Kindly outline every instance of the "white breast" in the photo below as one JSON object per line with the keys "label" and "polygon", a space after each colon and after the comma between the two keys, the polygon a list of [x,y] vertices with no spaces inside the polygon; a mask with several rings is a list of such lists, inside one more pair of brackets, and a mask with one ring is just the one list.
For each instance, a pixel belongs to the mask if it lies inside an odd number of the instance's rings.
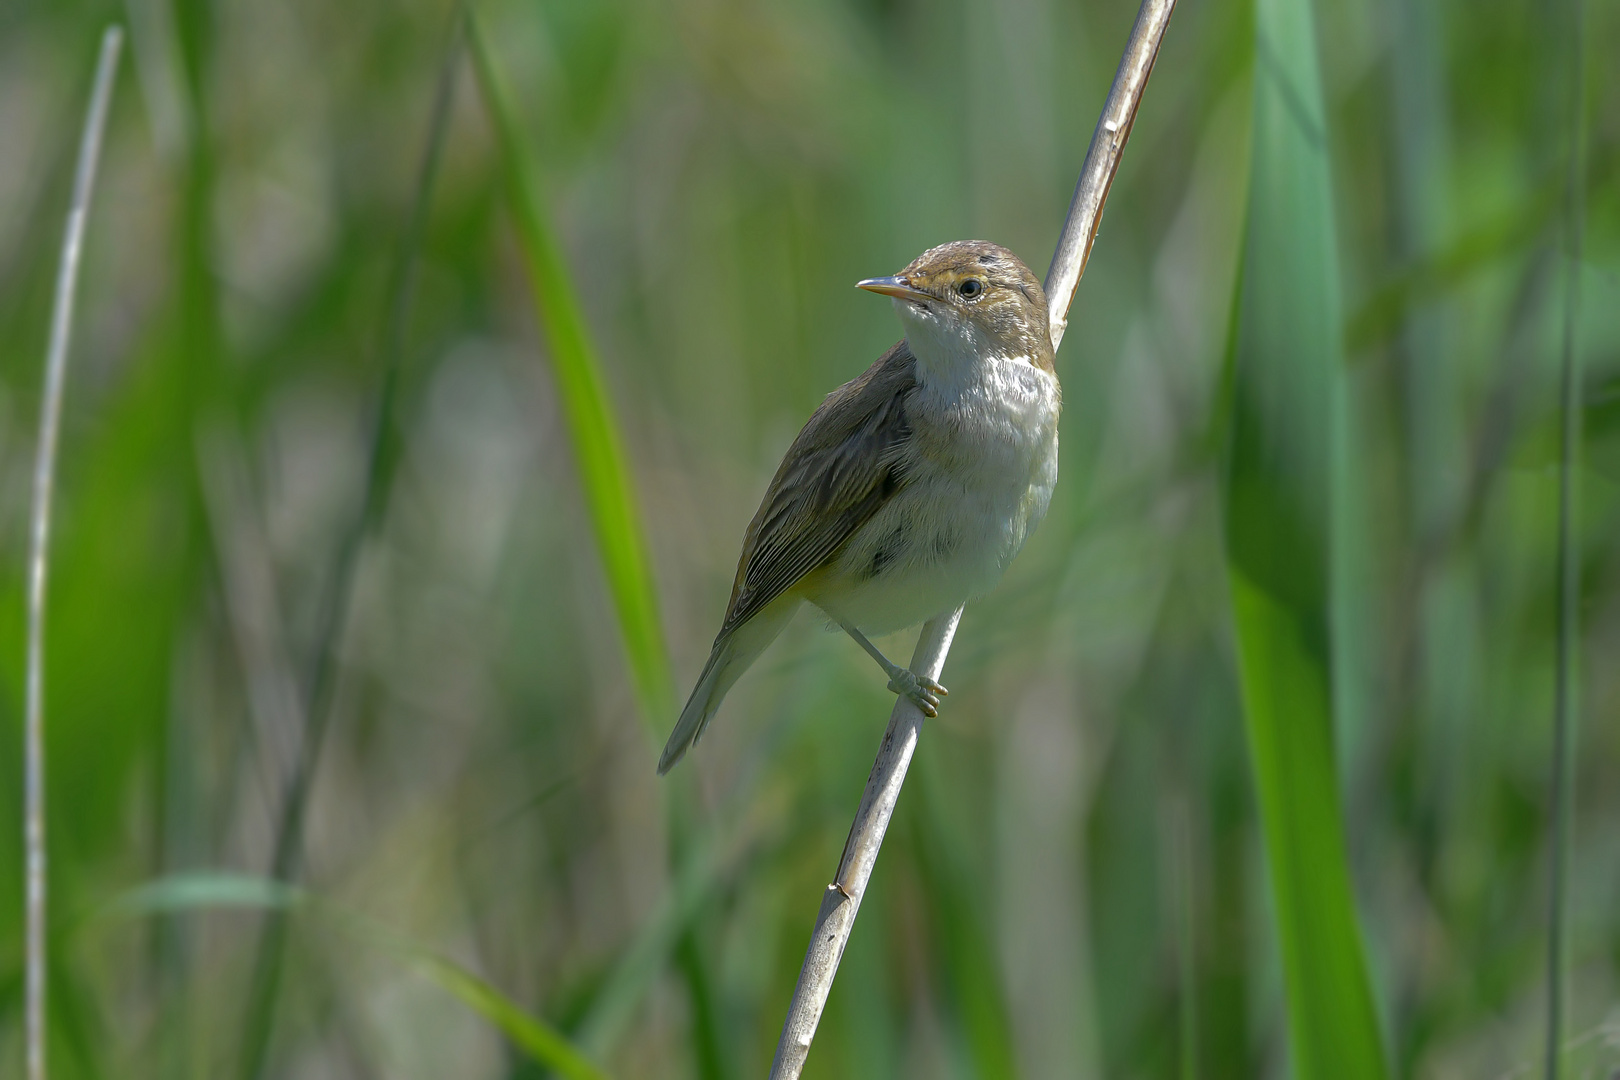
{"label": "white breast", "polygon": [[992,586],[1045,514],[1057,479],[1060,391],[1056,378],[1023,357],[1001,357],[978,362],[978,376],[955,386],[940,380],[920,386],[910,413],[919,456],[917,486],[931,493],[939,517],[965,534],[955,569],[968,572],[979,581],[966,595],[977,595]]}
{"label": "white breast", "polygon": [[974,356],[966,346],[985,346],[983,342],[962,342],[955,348],[915,333],[907,335],[918,358],[919,385],[906,407],[912,433],[905,485],[852,539],[808,598],[874,634],[898,629],[945,612],[991,588],[1046,513],[1057,479],[1060,390],[1056,377],[1021,356]]}

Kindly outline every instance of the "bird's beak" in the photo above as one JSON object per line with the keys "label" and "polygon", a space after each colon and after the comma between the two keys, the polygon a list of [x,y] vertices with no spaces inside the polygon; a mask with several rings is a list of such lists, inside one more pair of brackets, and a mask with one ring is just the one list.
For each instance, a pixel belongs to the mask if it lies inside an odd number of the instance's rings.
{"label": "bird's beak", "polygon": [[916,289],[903,277],[892,276],[858,281],[856,287],[861,289],[918,303],[922,303],[935,299],[931,294]]}

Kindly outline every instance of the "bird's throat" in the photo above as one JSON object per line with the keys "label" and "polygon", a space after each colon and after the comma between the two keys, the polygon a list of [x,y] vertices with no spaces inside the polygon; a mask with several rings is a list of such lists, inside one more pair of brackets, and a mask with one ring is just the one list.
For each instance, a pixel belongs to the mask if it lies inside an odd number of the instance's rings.
{"label": "bird's throat", "polygon": [[907,302],[896,301],[909,348],[916,358],[918,383],[943,397],[950,397],[982,382],[989,370],[1007,364],[1027,364],[1050,371],[1050,361],[1044,364],[1025,347],[1002,340],[972,321],[958,317],[952,313],[928,310]]}

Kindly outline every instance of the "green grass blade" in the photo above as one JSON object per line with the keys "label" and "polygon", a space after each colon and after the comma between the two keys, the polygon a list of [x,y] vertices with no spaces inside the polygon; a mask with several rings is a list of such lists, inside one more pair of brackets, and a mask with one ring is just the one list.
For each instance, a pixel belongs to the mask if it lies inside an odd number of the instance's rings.
{"label": "green grass blade", "polygon": [[217,872],[194,872],[165,876],[121,894],[97,912],[96,918],[135,918],[203,909],[239,909],[286,910],[296,905],[306,897],[302,890],[275,879],[241,874]]}
{"label": "green grass blade", "polygon": [[325,915],[335,927],[412,963],[429,979],[482,1015],[534,1062],[570,1080],[608,1080],[608,1076],[558,1030],[528,1012],[482,978],[446,958],[357,913],[323,901],[309,893],[278,880],[225,872],[203,871],[165,876],[120,894],[91,914],[86,923],[192,911],[252,908],[283,912],[296,908]]}
{"label": "green grass blade", "polygon": [[1563,243],[1565,264],[1560,352],[1560,437],[1556,565],[1555,681],[1549,831],[1546,985],[1546,1024],[1543,1072],[1546,1080],[1558,1080],[1564,1072],[1564,1037],[1568,1008],[1569,978],[1567,893],[1574,807],[1575,757],[1579,713],[1577,664],[1580,646],[1580,567],[1577,478],[1581,470],[1580,456],[1583,373],[1578,341],[1581,259],[1584,212],[1583,164],[1584,118],[1583,37],[1584,3],[1572,0],[1567,4],[1569,63],[1569,121]]}
{"label": "green grass blade", "polygon": [[1308,0],[1259,0],[1256,11],[1255,114],[1247,232],[1233,346],[1230,433],[1224,508],[1229,573],[1247,726],[1285,978],[1293,1070],[1296,1079],[1383,1077],[1386,1069],[1354,907],[1334,761],[1331,548],[1336,442],[1343,418],[1341,331],[1329,162],[1312,16]]}
{"label": "green grass blade", "polygon": [[594,347],[560,247],[544,210],[531,149],[520,128],[494,59],[473,23],[470,38],[483,96],[498,137],[502,169],[539,320],[548,343],[557,390],[566,417],[581,484],[614,603],[638,699],[647,722],[661,735],[673,692],[646,540],[623,447]]}
{"label": "green grass blade", "polygon": [[[503,176],[531,286],[539,324],[547,340],[557,390],[568,427],[582,489],[613,599],[641,713],[655,737],[662,738],[674,696],[647,544],[622,443],[597,356],[560,246],[545,212],[533,150],[521,130],[503,78],[475,20],[469,19],[468,35],[482,94],[498,138]],[[600,1046],[612,1040],[651,977],[685,942],[647,934],[617,970],[586,1030],[587,1045]],[[700,960],[688,950],[681,965],[693,1004],[696,1046],[711,1049],[718,1044],[704,1021],[713,1019]],[[683,882],[696,867],[688,858],[690,793],[676,786],[668,794],[676,874]],[[724,1074],[713,1052],[701,1054],[701,1076]],[[672,913],[670,926],[690,935],[687,917]]]}
{"label": "green grass blade", "polygon": [[529,1014],[484,980],[443,958],[425,956],[418,959],[420,968],[429,978],[464,1002],[501,1030],[506,1037],[536,1063],[572,1080],[607,1080],[607,1075],[569,1042],[559,1031]]}
{"label": "green grass blade", "polygon": [[1334,1077],[1378,1079],[1385,1069],[1356,919],[1343,840],[1343,824],[1337,795],[1325,660],[1293,611],[1234,568],[1231,578],[1248,732],[1262,818],[1276,927],[1284,964],[1294,1076],[1300,1080]]}

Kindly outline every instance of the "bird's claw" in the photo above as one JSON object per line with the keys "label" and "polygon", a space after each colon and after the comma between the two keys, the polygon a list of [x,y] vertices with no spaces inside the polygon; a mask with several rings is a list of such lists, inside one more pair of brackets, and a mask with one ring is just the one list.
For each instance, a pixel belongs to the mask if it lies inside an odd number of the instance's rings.
{"label": "bird's claw", "polygon": [[937,681],[925,676],[919,676],[907,669],[899,669],[892,675],[888,685],[889,690],[912,701],[925,716],[932,718],[937,717],[941,697],[948,695],[948,690]]}

